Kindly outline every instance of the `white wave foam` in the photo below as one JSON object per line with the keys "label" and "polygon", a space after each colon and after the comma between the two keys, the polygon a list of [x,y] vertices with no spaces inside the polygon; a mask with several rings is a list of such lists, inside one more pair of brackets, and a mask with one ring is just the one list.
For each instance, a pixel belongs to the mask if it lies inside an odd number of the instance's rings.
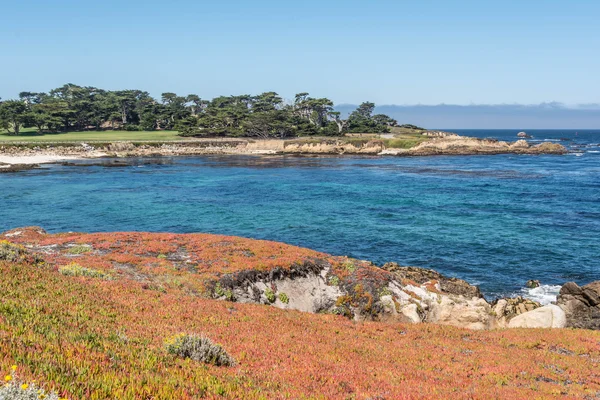
{"label": "white wave foam", "polygon": [[556,301],[560,290],[562,286],[556,285],[541,285],[536,288],[525,288],[521,289],[521,295],[526,298],[536,301],[542,304],[542,305],[546,305]]}

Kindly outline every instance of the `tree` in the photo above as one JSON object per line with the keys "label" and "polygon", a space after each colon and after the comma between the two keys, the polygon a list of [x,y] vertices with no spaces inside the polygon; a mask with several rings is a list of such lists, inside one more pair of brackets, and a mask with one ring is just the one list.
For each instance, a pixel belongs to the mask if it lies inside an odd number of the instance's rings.
{"label": "tree", "polygon": [[26,102],[19,100],[8,100],[0,103],[0,127],[1,127],[9,132],[9,134],[19,135],[21,129],[28,119]]}
{"label": "tree", "polygon": [[379,114],[372,116],[376,104],[369,102],[363,102],[356,110],[351,113],[347,121],[348,131],[354,133],[385,133],[390,131],[389,127],[397,125],[397,121],[384,114]]}
{"label": "tree", "polygon": [[287,121],[287,112],[280,110],[272,110],[264,112],[257,112],[253,113],[244,121],[243,126],[244,131],[247,136],[265,138],[282,138],[295,136],[295,128]]}

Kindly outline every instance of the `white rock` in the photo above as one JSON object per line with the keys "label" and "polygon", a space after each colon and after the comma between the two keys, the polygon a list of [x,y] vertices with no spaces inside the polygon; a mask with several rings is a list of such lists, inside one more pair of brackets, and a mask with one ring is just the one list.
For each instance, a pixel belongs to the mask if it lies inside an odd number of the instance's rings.
{"label": "white rock", "polygon": [[430,303],[431,310],[426,317],[428,322],[459,327],[478,330],[489,329],[493,328],[495,323],[490,305],[483,299],[477,298],[467,299],[462,296],[452,296],[440,295],[438,300]]}
{"label": "white rock", "polygon": [[511,328],[564,328],[566,325],[566,314],[561,308],[556,305],[550,304],[519,315],[510,320],[508,327]]}
{"label": "white rock", "polygon": [[409,304],[401,308],[400,313],[404,315],[411,323],[419,323],[422,321],[418,312],[418,308],[416,304]]}

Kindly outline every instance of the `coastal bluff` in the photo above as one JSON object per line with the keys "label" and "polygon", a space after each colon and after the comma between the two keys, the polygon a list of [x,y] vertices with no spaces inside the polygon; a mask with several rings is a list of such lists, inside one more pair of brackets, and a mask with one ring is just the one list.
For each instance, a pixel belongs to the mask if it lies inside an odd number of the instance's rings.
{"label": "coastal bluff", "polygon": [[379,267],[367,261],[331,255],[274,242],[205,234],[118,233],[106,234],[73,233],[48,234],[39,227],[12,230],[1,234],[6,243],[4,253],[10,253],[10,243],[22,246],[52,269],[60,272],[61,268],[88,269],[99,276],[135,282],[162,291],[178,290],[190,295],[238,303],[253,303],[306,312],[340,315],[356,321],[390,321],[415,324],[425,323],[447,325],[478,330],[502,328],[556,328],[573,327],[600,330],[600,281],[579,288],[574,282],[565,284],[555,304],[543,305],[521,297],[500,299],[491,303],[486,301],[478,288],[460,279],[447,277],[433,270],[403,266],[392,262]]}
{"label": "coastal bluff", "polygon": [[[219,235],[128,232],[49,234],[39,227],[18,228],[0,234],[0,372],[21,384],[29,383],[68,399],[189,399],[208,398],[241,399],[287,398],[368,399],[440,398],[449,399],[597,398],[600,394],[600,331],[585,329],[487,329],[501,317],[512,322],[526,315],[554,313],[529,300],[516,298],[488,304],[474,285],[432,271],[390,263],[380,268],[364,261],[330,255],[281,243]],[[171,353],[178,339],[200,337],[234,361],[223,365],[214,365]],[[594,298],[595,287],[570,287],[562,294],[577,302]],[[528,326],[535,320],[527,316]]]}

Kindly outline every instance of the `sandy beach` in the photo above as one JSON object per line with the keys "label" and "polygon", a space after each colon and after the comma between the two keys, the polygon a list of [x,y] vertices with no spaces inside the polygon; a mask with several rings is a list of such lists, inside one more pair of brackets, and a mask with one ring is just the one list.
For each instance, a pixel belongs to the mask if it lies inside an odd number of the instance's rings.
{"label": "sandy beach", "polygon": [[7,168],[11,165],[26,164],[26,165],[37,164],[50,163],[68,160],[80,159],[82,157],[74,156],[76,155],[71,156],[53,155],[49,154],[29,155],[18,156],[14,155],[4,155],[0,154],[0,164],[8,164],[6,165],[0,165],[0,168]]}

